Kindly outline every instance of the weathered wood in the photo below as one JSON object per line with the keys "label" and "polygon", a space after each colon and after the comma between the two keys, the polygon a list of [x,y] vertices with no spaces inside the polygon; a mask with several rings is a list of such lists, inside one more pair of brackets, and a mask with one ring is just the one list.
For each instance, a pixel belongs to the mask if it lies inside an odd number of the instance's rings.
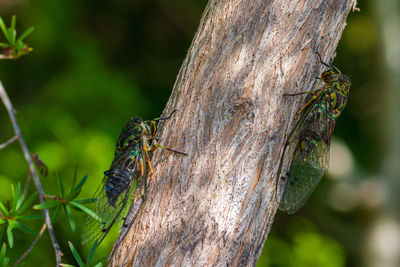
{"label": "weathered wood", "polygon": [[297,1],[267,0],[211,0],[205,10],[195,37],[180,71],[172,94],[165,110],[166,115],[174,109],[180,110],[164,125],[160,140],[163,145],[189,153],[187,157],[160,150],[156,151],[152,160],[155,171],[148,195],[137,220],[122,243],[118,245],[110,261],[111,266],[249,266],[255,265],[272,224],[278,204],[275,196],[277,176],[285,139],[293,124],[293,116],[303,101],[303,97],[283,98],[282,93],[308,90],[323,68],[314,52],[319,51],[328,62],[336,47],[345,26],[345,19],[352,5],[351,0],[301,0]]}

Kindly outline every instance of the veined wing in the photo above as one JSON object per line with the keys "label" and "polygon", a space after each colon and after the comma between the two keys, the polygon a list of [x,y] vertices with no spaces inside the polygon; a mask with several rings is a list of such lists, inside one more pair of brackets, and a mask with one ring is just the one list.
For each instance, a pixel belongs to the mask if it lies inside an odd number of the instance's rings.
{"label": "veined wing", "polygon": [[141,149],[139,149],[140,143],[136,142],[116,159],[114,159],[110,169],[106,173],[99,191],[97,191],[98,199],[95,211],[98,216],[98,220],[91,217],[87,218],[82,236],[82,243],[87,243],[97,239],[100,243],[104,239],[115,223],[119,221],[126,213],[129,206],[128,204],[133,198],[136,192],[136,188],[138,184],[138,179],[136,178],[143,176],[143,167],[144,163]]}
{"label": "veined wing", "polygon": [[327,169],[329,161],[329,147],[321,138],[320,140],[304,139],[301,145],[309,148],[300,148],[303,149],[311,149],[305,159],[303,156],[304,152],[303,150],[296,150],[289,172],[286,177],[288,180],[280,204],[279,208],[284,211],[290,214],[294,213],[300,209],[305,203],[310,195],[319,183]]}
{"label": "veined wing", "polygon": [[329,148],[331,132],[333,131],[334,121],[329,114],[330,110],[330,101],[324,94],[319,101],[314,103],[303,115],[307,114],[306,118],[302,117],[303,123],[301,129],[297,129],[293,141],[297,142],[292,162],[289,171],[284,177],[288,179],[284,192],[281,199],[279,208],[284,211],[290,214],[294,213],[302,207],[312,192],[319,183],[328,168],[329,162]]}

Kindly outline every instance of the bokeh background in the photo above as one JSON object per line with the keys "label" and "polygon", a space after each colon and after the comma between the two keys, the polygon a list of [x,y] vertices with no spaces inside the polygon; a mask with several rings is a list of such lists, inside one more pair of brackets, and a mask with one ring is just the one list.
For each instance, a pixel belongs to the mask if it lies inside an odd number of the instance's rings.
{"label": "bokeh background", "polygon": [[[57,194],[57,172],[68,187],[77,168],[78,178],[89,175],[82,197],[90,197],[102,178],[112,159],[115,141],[123,124],[133,113],[149,120],[161,113],[168,99],[178,72],[198,25],[207,0],[152,0],[140,1],[70,0],[66,1],[44,0],[0,0],[0,15],[8,25],[12,14],[17,14],[17,28],[21,31],[33,25],[36,29],[26,40],[35,51],[17,61],[0,61],[0,77],[18,112],[17,116],[24,136],[31,151],[37,153],[50,168],[49,177],[42,180],[46,193]],[[400,166],[399,82],[400,72],[400,3],[396,0],[366,0],[359,3],[360,12],[351,12],[333,63],[344,72],[351,75],[352,87],[348,104],[337,123],[331,148],[331,162],[329,172],[304,207],[294,215],[278,214],[257,266],[400,266],[399,186]],[[0,201],[6,201],[11,196],[10,184],[24,183],[27,175],[27,167],[17,142],[0,151]],[[66,242],[71,241],[83,255],[87,255],[89,248],[80,245],[80,227],[74,234],[63,214],[54,226],[65,256],[64,263],[75,263]],[[28,257],[29,265],[54,266],[54,254],[47,232]],[[7,253],[13,263],[35,237],[16,232],[15,247]],[[0,144],[14,135],[5,109],[0,104]],[[96,257],[107,256],[117,233],[113,232],[97,251]],[[78,212],[73,212],[79,227],[83,224],[85,216]],[[41,223],[31,224],[38,231]],[[31,183],[30,191],[35,191]]]}

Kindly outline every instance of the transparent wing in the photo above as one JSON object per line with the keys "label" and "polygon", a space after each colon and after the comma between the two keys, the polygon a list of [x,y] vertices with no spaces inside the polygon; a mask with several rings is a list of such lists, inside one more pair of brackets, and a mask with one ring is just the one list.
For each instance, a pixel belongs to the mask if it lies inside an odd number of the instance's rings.
{"label": "transparent wing", "polygon": [[295,138],[296,146],[292,162],[289,171],[284,177],[288,180],[280,202],[280,209],[291,214],[299,210],[305,203],[310,195],[319,183],[328,168],[329,162],[329,153],[330,135],[333,130],[334,122],[329,115],[330,109],[329,102],[324,96],[318,102],[314,102],[304,113],[302,119],[302,127],[295,128],[296,134]]}
{"label": "transparent wing", "polygon": [[[96,192],[97,200],[97,204],[95,210],[98,217],[97,219],[89,216],[86,220],[82,234],[82,243],[85,244],[93,241],[97,239],[100,243],[108,233],[114,224],[120,221],[123,216],[127,213],[130,201],[134,198],[139,180],[138,177],[142,177],[143,160],[140,150],[136,149],[131,150],[114,161],[110,169],[106,173],[101,186]],[[122,191],[115,200],[110,201],[110,193],[107,197],[107,179],[117,179],[118,182],[123,181],[127,184],[126,188],[122,188],[115,186]]]}
{"label": "transparent wing", "polygon": [[312,142],[309,146],[312,146],[311,150],[305,159],[303,156],[304,151],[296,150],[294,158],[291,165],[290,170],[287,176],[288,181],[281,200],[279,208],[284,211],[288,212],[290,214],[297,212],[305,203],[310,195],[317,186],[322,178],[328,167],[329,159],[329,147],[322,139],[315,143],[310,140],[306,139],[303,143],[308,142]]}

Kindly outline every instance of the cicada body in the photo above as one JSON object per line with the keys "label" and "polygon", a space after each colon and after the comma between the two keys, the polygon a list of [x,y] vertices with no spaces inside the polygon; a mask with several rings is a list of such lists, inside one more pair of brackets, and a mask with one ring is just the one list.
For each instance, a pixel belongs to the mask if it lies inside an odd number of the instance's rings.
{"label": "cicada body", "polygon": [[[322,88],[306,92],[308,95],[306,104],[297,112],[296,117],[298,120],[288,137],[285,147],[284,155],[287,147],[291,144],[295,146],[293,158],[288,172],[282,177],[288,180],[284,191],[280,201],[280,209],[291,214],[299,210],[304,204],[310,195],[316,187],[328,169],[329,163],[329,150],[331,138],[336,121],[345,107],[349,93],[351,83],[349,78],[341,73],[333,64],[328,64],[321,62],[330,69],[322,73],[320,78],[324,84]],[[289,96],[299,95],[305,93],[289,94]]]}
{"label": "cicada body", "polygon": [[[151,121],[143,121],[138,117],[131,118],[124,126],[117,140],[114,158],[109,169],[104,172],[105,175],[99,188],[96,193],[97,199],[96,210],[97,218],[88,217],[82,236],[83,244],[97,239],[100,244],[116,222],[118,222],[127,215],[129,206],[134,206],[133,200],[140,200],[140,204],[136,211],[139,212],[141,206],[145,200],[147,188],[147,181],[146,177],[148,168],[151,177],[153,172],[149,157],[149,153],[159,147],[165,148],[156,143],[157,127],[157,121],[167,119],[172,116],[155,119]],[[131,217],[129,222],[124,221],[122,227],[130,227],[133,223],[137,215]],[[187,154],[166,148],[168,150],[185,155]],[[138,190],[138,184],[143,185],[143,190]],[[141,195],[138,191],[142,191]],[[121,241],[123,237],[119,239]]]}

